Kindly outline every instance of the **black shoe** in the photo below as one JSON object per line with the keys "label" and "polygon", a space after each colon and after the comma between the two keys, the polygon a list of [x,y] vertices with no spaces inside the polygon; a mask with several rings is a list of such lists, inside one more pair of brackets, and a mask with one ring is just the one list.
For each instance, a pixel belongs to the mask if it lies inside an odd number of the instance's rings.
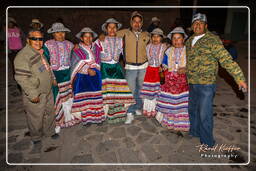
{"label": "black shoe", "polygon": [[88,124],[85,124],[82,126],[89,127],[93,124],[91,123],[86,123]]}
{"label": "black shoe", "polygon": [[35,140],[37,141],[32,141],[34,145],[40,144],[41,142],[41,140]]}
{"label": "black shoe", "polygon": [[183,133],[180,131],[179,131],[176,133],[178,137],[184,137]]}
{"label": "black shoe", "polygon": [[50,137],[53,139],[58,139],[59,138],[59,134],[56,133]]}
{"label": "black shoe", "polygon": [[102,126],[103,124],[103,122],[99,123],[97,123],[97,126]]}

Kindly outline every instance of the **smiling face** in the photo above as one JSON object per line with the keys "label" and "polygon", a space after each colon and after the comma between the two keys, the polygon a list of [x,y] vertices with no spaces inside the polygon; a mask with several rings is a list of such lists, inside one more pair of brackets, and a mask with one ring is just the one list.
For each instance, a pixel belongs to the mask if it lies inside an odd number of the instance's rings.
{"label": "smiling face", "polygon": [[[43,36],[41,32],[37,31],[33,32],[32,31],[29,35],[28,40],[27,38],[27,42],[30,46],[36,50],[40,50],[42,48],[43,44],[43,39],[42,41]],[[39,38],[41,40],[38,40]],[[32,40],[33,38],[34,40]],[[37,40],[35,40],[36,38]]]}
{"label": "smiling face", "polygon": [[91,45],[92,43],[93,37],[92,33],[83,33],[82,37],[81,35],[81,40],[83,43],[84,44],[87,46]]}
{"label": "smiling face", "polygon": [[64,41],[65,39],[65,37],[66,33],[64,32],[55,32],[54,31],[53,36],[56,41]]}
{"label": "smiling face", "polygon": [[162,40],[162,37],[160,35],[154,34],[152,36],[152,43],[155,45],[160,44]]}
{"label": "smiling face", "polygon": [[172,38],[172,44],[175,48],[179,48],[184,46],[184,38],[183,34],[179,33],[173,33]]}
{"label": "smiling face", "polygon": [[142,26],[142,19],[140,17],[136,16],[134,17],[133,18],[131,22],[131,24],[132,30],[137,32],[138,30],[139,32]]}
{"label": "smiling face", "polygon": [[117,24],[113,23],[109,23],[108,25],[107,23],[107,28],[106,28],[108,36],[112,37],[116,36],[117,28]]}
{"label": "smiling face", "polygon": [[193,30],[196,36],[197,34],[197,36],[200,35],[201,35],[205,33],[207,28],[207,24],[205,22],[198,20],[197,20],[193,22],[192,27]]}

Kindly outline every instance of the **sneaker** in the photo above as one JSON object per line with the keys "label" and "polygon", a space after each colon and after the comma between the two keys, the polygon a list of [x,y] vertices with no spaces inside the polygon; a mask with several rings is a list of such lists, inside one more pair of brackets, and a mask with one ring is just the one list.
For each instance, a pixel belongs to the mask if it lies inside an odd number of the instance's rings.
{"label": "sneaker", "polygon": [[135,113],[135,115],[139,116],[142,115],[142,111],[140,110],[136,110]]}
{"label": "sneaker", "polygon": [[125,123],[126,124],[131,124],[134,119],[134,117],[132,113],[127,113],[127,117]]}
{"label": "sneaker", "polygon": [[58,139],[59,138],[59,134],[56,133],[50,137],[53,139]]}

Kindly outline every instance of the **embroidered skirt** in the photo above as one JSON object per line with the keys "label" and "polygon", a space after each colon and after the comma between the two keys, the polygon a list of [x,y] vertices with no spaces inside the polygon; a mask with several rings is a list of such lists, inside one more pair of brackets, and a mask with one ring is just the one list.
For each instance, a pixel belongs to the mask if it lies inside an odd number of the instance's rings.
{"label": "embroidered skirt", "polygon": [[160,86],[161,88],[159,96],[157,100],[157,103],[156,110],[162,113],[163,115],[163,119],[161,124],[169,129],[171,129],[179,131],[188,131],[190,125],[189,121],[188,106],[188,97],[189,93],[188,90],[188,86],[185,74],[178,74],[174,72],[170,72],[166,71],[165,74],[165,84],[164,84]]}
{"label": "embroidered skirt", "polygon": [[72,109],[72,114],[78,116],[80,116],[83,123],[85,125],[88,123],[99,123],[103,122],[106,118],[103,108],[103,100],[101,88],[102,85],[101,80],[101,74],[99,70],[95,69],[92,70],[96,71],[96,75],[95,76],[91,76],[87,74],[83,74],[79,73],[76,74],[75,79],[73,85],[74,99]]}
{"label": "embroidered skirt", "polygon": [[108,121],[109,123],[113,123],[125,121],[126,113],[128,106],[135,103],[132,93],[129,88],[121,67],[119,63],[115,64],[113,64],[101,63],[102,83],[103,103],[108,106],[108,109],[104,111],[107,113]]}
{"label": "embroidered skirt", "polygon": [[150,116],[154,117],[156,114],[156,109],[155,111],[156,105],[156,98],[158,97],[160,89],[160,82],[159,71],[159,67],[154,67],[148,66],[146,72],[140,95],[144,102],[143,107],[143,114],[146,116],[150,117]]}
{"label": "embroidered skirt", "polygon": [[69,69],[65,69],[67,70],[53,71],[53,72],[56,78],[56,80],[58,84],[57,86],[53,86],[52,88],[54,96],[55,109],[56,121],[56,126],[58,126],[62,128],[72,126],[78,123],[79,123],[79,119],[71,116],[72,96],[72,89],[70,81],[70,71]]}

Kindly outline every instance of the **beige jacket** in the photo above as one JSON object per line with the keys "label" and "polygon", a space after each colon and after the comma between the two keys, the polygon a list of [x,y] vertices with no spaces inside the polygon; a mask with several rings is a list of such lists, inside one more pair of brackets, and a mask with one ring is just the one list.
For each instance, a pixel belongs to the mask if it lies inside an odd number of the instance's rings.
{"label": "beige jacket", "polygon": [[[149,42],[150,40],[150,36],[148,32],[140,32],[137,37],[135,33],[130,29],[124,29],[119,31],[118,30],[117,35],[118,37],[122,37],[124,42],[124,54],[126,62],[126,64],[135,65],[141,65],[147,62],[146,46]],[[143,23],[143,19],[142,15],[137,12],[133,12],[131,16],[131,21],[134,16],[138,16],[141,17]]]}
{"label": "beige jacket", "polygon": [[35,98],[38,97],[41,93],[45,93],[48,94],[51,90],[51,88],[53,80],[52,72],[48,71],[45,66],[42,62],[40,54],[29,45],[26,45],[17,55],[15,58],[14,62],[15,72],[15,78],[18,83],[21,87],[25,94],[30,100]]}

